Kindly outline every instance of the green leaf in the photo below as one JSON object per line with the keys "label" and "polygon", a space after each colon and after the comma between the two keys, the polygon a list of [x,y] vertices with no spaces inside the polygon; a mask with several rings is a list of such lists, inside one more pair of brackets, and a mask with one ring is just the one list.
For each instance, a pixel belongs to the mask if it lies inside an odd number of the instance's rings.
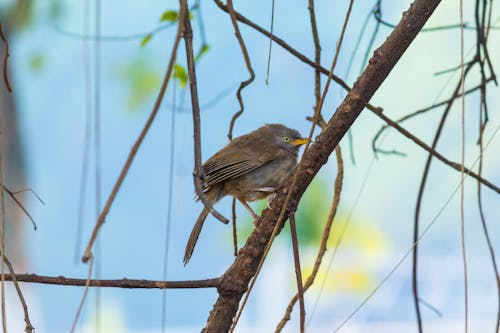
{"label": "green leaf", "polygon": [[42,53],[38,52],[37,52],[30,57],[29,62],[30,69],[34,71],[34,72],[38,72],[41,71],[44,67],[45,63],[45,59]]}
{"label": "green leaf", "polygon": [[198,52],[194,58],[195,62],[199,61],[200,58],[206,53],[210,50],[210,46],[208,44],[204,44]]}
{"label": "green leaf", "polygon": [[186,69],[181,65],[180,64],[176,64],[174,65],[173,74],[173,78],[174,78],[179,80],[180,87],[183,88],[185,87],[188,81],[188,77]]}
{"label": "green leaf", "polygon": [[178,12],[173,10],[167,10],[169,11],[165,11],[161,16],[160,21],[177,21],[178,19]]}
{"label": "green leaf", "polygon": [[129,62],[121,64],[118,68],[117,76],[124,84],[126,91],[125,95],[126,97],[127,108],[131,111],[141,111],[141,106],[150,101],[157,91],[161,83],[160,70],[155,66],[155,62],[146,56],[144,52],[140,52],[139,56]]}
{"label": "green leaf", "polygon": [[141,41],[141,47],[143,47],[151,40],[152,36],[152,34],[149,34],[145,36]]}

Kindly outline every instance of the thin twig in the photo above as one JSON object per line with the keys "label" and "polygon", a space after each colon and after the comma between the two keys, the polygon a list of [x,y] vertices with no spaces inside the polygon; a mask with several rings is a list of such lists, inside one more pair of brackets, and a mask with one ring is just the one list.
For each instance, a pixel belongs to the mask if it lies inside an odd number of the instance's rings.
{"label": "thin twig", "polygon": [[464,52],[464,33],[463,0],[460,0],[459,11],[461,30],[460,28],[461,52],[460,50],[461,58],[461,170],[460,205],[461,227],[461,245],[463,265],[464,289],[465,333],[468,333],[468,303],[468,289],[467,266],[465,231],[465,191],[464,187],[465,171],[465,115],[465,75]]}
{"label": "thin twig", "polygon": [[304,290],[302,282],[302,275],[300,263],[299,246],[297,236],[296,224],[295,219],[295,212],[291,212],[289,215],[290,227],[294,260],[294,264],[297,283],[298,290],[298,294],[300,309],[300,332],[303,333],[305,332],[305,314],[304,296]]}
{"label": "thin twig", "polygon": [[[477,184],[477,193],[478,207],[480,215],[482,228],[488,248],[491,260],[497,291],[497,315],[496,319],[495,332],[500,332],[500,280],[499,271],[496,260],[494,251],[490,237],[482,204],[482,189],[479,181]],[[480,69],[482,82],[481,86],[479,108],[479,136],[478,141],[480,157],[479,162],[478,173],[481,177],[483,166],[483,137],[485,128],[488,121],[488,109],[486,101],[486,82],[484,66],[482,62],[480,62]],[[482,16],[480,20],[479,15],[479,1],[476,1],[475,14],[476,26],[483,28],[477,30],[477,43],[482,45],[486,54],[487,52],[487,41],[489,34],[491,24],[492,8],[492,2],[490,1],[488,6],[486,1],[483,1],[482,12]],[[488,7],[488,17],[487,30],[484,32],[486,20],[486,7]],[[476,53],[480,54],[479,46],[477,44]]]}
{"label": "thin twig", "polygon": [[[348,79],[351,72],[351,69],[354,62],[355,57],[359,49],[360,44],[362,39],[365,35],[365,31],[367,27],[374,10],[373,8],[372,10],[370,10],[365,19],[362,26],[352,52],[351,53],[348,64],[346,68],[345,76],[346,80]],[[315,62],[318,63],[320,62]]]}
{"label": "thin twig", "polygon": [[[170,128],[170,147],[168,184],[167,215],[167,219],[165,225],[165,241],[164,246],[163,269],[162,276],[163,280],[167,280],[169,259],[169,253],[171,234],[171,226],[173,218],[173,205],[174,173],[175,148],[176,140],[175,131],[176,115],[177,111],[176,106],[177,84],[177,80],[175,77],[172,92],[172,96],[173,106],[171,111]],[[167,294],[165,289],[162,294],[162,304],[161,327],[162,333],[165,333],[166,329],[167,301]]]}
{"label": "thin twig", "polygon": [[[413,249],[412,272],[412,286],[413,298],[417,320],[417,325],[419,333],[423,332],[422,320],[420,310],[418,286],[418,249],[417,240],[419,236],[419,226],[420,212],[424,191],[428,176],[433,156],[436,156],[430,151],[435,151],[438,142],[443,128],[455,99],[451,98],[442,114],[442,115],[435,134],[429,154],[427,158],[422,177],[418,192],[415,211],[414,220],[413,241],[415,245]],[[463,80],[461,78],[452,94],[453,97],[458,94]],[[475,62],[471,62],[466,67],[464,73],[464,78],[465,78],[470,69],[474,66]]]}
{"label": "thin twig", "polygon": [[249,55],[239,29],[235,12],[233,6],[232,0],[227,0],[227,6],[228,10],[235,33],[235,35],[239,43],[250,78],[246,80],[241,82],[236,94],[240,106],[240,110],[234,114],[231,120],[229,128],[228,137],[231,141],[234,125],[236,120],[244,111],[244,105],[241,94],[242,90],[247,86],[253,82],[255,75],[251,64]]}
{"label": "thin twig", "polygon": [[[304,285],[304,293],[311,287],[315,280],[327,248],[327,244],[331,231],[331,230],[340,200],[344,172],[342,156],[340,146],[337,146],[335,152],[336,152],[338,173],[335,180],[334,189],[334,194],[328,216],[325,223],[321,241],[313,268]],[[286,311],[276,328],[275,333],[281,332],[285,325],[290,319],[291,313],[295,304],[299,298],[299,294],[297,292],[290,301],[286,309]]]}
{"label": "thin twig", "polygon": [[92,275],[93,266],[94,262],[94,258],[91,254],[90,261],[88,268],[88,275],[86,280],[85,281],[83,294],[76,312],[70,331],[70,333],[74,333],[80,316],[82,310],[88,293],[89,288]]}
{"label": "thin twig", "polygon": [[[434,73],[434,76],[437,76],[460,70],[462,68],[462,64],[459,64],[459,65],[443,70],[439,71]],[[466,62],[468,63],[475,60],[470,60],[472,61]]]}
{"label": "thin twig", "polygon": [[15,195],[26,192],[29,192],[33,194],[41,204],[45,205],[45,203],[42,199],[35,191],[30,188],[25,188],[16,191],[12,191],[12,194]]}
{"label": "thin twig", "polygon": [[[271,61],[272,45],[272,41],[273,41],[272,37],[268,39],[270,40],[269,41],[268,57],[266,75],[265,81],[267,86],[269,84],[269,80],[270,66]],[[274,18],[275,4],[275,0],[272,0],[271,5],[271,20],[270,29],[271,37],[272,35],[274,30]]]}
{"label": "thin twig", "polygon": [[[500,276],[498,267],[495,256],[495,252],[492,243],[489,233],[483,208],[482,203],[482,189],[481,184],[478,180],[477,185],[477,194],[478,206],[481,222],[482,227],[489,253],[491,259],[495,282],[497,290],[497,316],[495,330],[494,332],[498,333],[500,330]],[[478,170],[478,174],[481,178],[483,166],[483,138],[484,132],[483,115],[482,110],[483,103],[480,103],[479,124],[479,152],[480,156]]]}
{"label": "thin twig", "polygon": [[207,199],[203,190],[202,182],[205,183],[205,175],[203,169],[201,155],[200,113],[199,101],[197,89],[197,81],[196,76],[194,55],[192,41],[192,32],[186,0],[180,0],[180,6],[184,16],[183,19],[183,36],[185,44],[187,62],[188,76],[192,106],[194,141],[194,161],[195,165],[193,175],[195,190],[198,197],[213,216],[225,224],[229,223],[228,219],[214,209],[212,203]]}
{"label": "thin twig", "polygon": [[178,28],[168,66],[159,93],[152,111],[146,123],[139,136],[136,140],[116,182],[96,223],[89,241],[82,258],[82,262],[87,262],[92,255],[91,250],[100,229],[123,182],[137,153],[138,150],[156,116],[162,101],[171,76],[176,57],[177,50],[183,29],[183,15],[180,15]]}
{"label": "thin twig", "polygon": [[429,303],[423,299],[421,298],[419,298],[419,302],[433,312],[439,317],[441,318],[443,316],[441,312],[437,308],[433,306]]}
{"label": "thin twig", "polygon": [[[133,279],[124,278],[122,279],[83,279],[69,278],[62,276],[52,277],[54,276],[45,276],[34,274],[15,274],[15,277],[18,282],[56,285],[63,286],[86,286],[87,282],[89,287],[112,288],[135,289],[182,289],[205,288],[216,288],[219,284],[219,278],[215,278],[202,280],[172,281]],[[4,275],[5,281],[12,281],[12,275]]]}
{"label": "thin twig", "polygon": [[26,322],[25,331],[27,333],[31,333],[35,330],[30,320],[28,311],[28,307],[25,300],[17,280],[16,281],[16,276],[13,267],[11,263],[7,258],[6,256],[3,256],[3,260],[5,263],[9,271],[11,280],[12,281],[14,285],[20,301],[23,308],[24,316],[25,324]]}
{"label": "thin twig", "polygon": [[[317,25],[315,11],[314,0],[309,0],[308,7],[311,26],[311,30],[313,38],[315,53],[315,62],[320,65],[321,61],[321,47]],[[315,70],[315,80],[314,89],[315,103],[313,107],[313,116],[321,100],[321,72],[317,67]]]}
{"label": "thin twig", "polygon": [[237,231],[237,224],[236,205],[236,199],[237,198],[233,197],[232,204],[232,236],[233,240],[234,256],[236,257],[238,252],[238,248]]}
{"label": "thin twig", "polygon": [[[392,127],[399,131],[399,132],[425,150],[429,153],[431,157],[435,157],[443,163],[460,172],[461,170],[461,164],[451,161],[447,159],[433,148],[429,146],[394,121],[387,117],[383,112],[378,111],[374,113]],[[470,169],[465,168],[465,173],[478,180],[484,185],[488,187],[494,191],[500,194],[500,187],[493,184],[489,181],[481,177]]]}
{"label": "thin twig", "polygon": [[[443,101],[436,103],[424,108],[418,110],[404,116],[394,121],[399,124],[408,120],[412,118],[425,113],[441,106],[449,104],[451,101],[456,99],[460,97],[460,95],[457,91],[457,94]],[[388,125],[383,125],[375,135],[372,141],[372,149],[375,153],[383,151],[377,147],[377,142],[382,133],[390,126]],[[482,85],[478,85],[464,92],[467,95],[481,89]],[[493,81],[493,78],[489,77],[486,81],[487,82]]]}
{"label": "thin twig", "polygon": [[[363,71],[366,65],[372,50],[374,43],[379,31],[381,23],[377,20],[373,31],[371,35],[370,39],[366,48],[362,62],[361,61],[360,73]],[[377,0],[377,1],[372,11],[374,17],[376,18],[381,16],[381,0]]]}
{"label": "thin twig", "polygon": [[[101,8],[102,5],[101,0],[95,0],[95,12],[94,19],[95,33],[98,37],[94,42],[94,118],[94,186],[95,184],[94,192],[95,196],[94,201],[95,216],[99,219],[99,214],[102,208],[101,197],[101,40],[99,37],[101,34],[101,23],[102,19]],[[101,289],[95,289],[95,329],[96,333],[101,333],[101,320],[102,316],[101,297]],[[95,276],[98,280],[101,276],[101,240],[99,237],[96,242],[94,261],[95,267]]]}
{"label": "thin twig", "polygon": [[[83,230],[83,226],[85,215],[85,206],[90,163],[89,159],[91,144],[91,124],[92,112],[91,91],[92,89],[90,68],[91,70],[89,42],[87,38],[83,38],[83,65],[84,85],[85,107],[85,127],[83,137],[83,145],[78,200],[78,204],[75,249],[75,264],[80,260],[81,253]],[[90,1],[83,1],[83,30],[85,35],[88,35],[90,15]]]}
{"label": "thin twig", "polygon": [[3,63],[3,76],[4,82],[8,91],[12,93],[12,88],[9,81],[8,76],[8,67],[9,49],[9,45],[7,40],[3,32],[1,22],[0,24],[0,37],[4,44],[5,48]]}
{"label": "thin twig", "polygon": [[9,194],[9,195],[14,201],[18,206],[26,215],[30,220],[32,223],[35,231],[37,230],[37,226],[33,218],[19,200],[15,197],[15,193],[11,191],[6,187],[3,184],[2,186],[3,190]]}
{"label": "thin twig", "polygon": [[148,36],[152,37],[158,33],[171,27],[175,26],[175,22],[168,22],[157,27],[147,32],[124,35],[119,36],[111,35],[99,35],[101,34],[91,35],[86,33],[82,34],[66,30],[54,24],[54,30],[59,33],[67,37],[80,40],[96,40],[98,39],[104,42],[128,42],[136,40],[142,40]]}
{"label": "thin twig", "polygon": [[[6,249],[5,241],[6,237],[5,236],[6,219],[5,208],[5,198],[4,191],[0,190],[0,248],[2,261],[0,263],[1,285],[0,287],[1,291],[1,307],[2,321],[3,333],[7,333],[7,320],[6,315],[5,292],[5,288],[4,267],[3,263],[5,260],[5,247]],[[3,124],[2,113],[0,113],[0,176],[0,183],[4,189],[5,188],[4,184],[3,167],[3,132]]]}

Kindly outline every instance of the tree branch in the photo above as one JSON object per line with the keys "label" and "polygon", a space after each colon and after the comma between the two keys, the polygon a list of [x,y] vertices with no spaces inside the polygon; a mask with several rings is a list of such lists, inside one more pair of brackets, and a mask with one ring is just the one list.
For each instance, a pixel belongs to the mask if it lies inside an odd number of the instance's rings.
{"label": "tree branch", "polygon": [[286,216],[297,207],[299,201],[305,190],[321,167],[327,162],[329,157],[342,138],[357,118],[368,102],[389,74],[437,6],[441,0],[416,0],[408,11],[404,13],[401,21],[380,48],[376,50],[366,69],[356,82],[323,131],[304,155],[302,167],[297,171],[296,180],[294,188],[288,188],[290,182],[281,190],[270,204],[271,208],[264,211],[254,231],[248,239],[245,245],[240,251],[235,261],[222,277],[218,287],[219,297],[211,312],[204,332],[224,332],[228,331],[238,308],[238,304],[255,272],[272,233],[283,206],[288,191],[292,192],[288,205],[285,209]]}
{"label": "tree branch", "polygon": [[[462,168],[461,164],[451,161],[447,159],[433,148],[429,146],[408,131],[397,123],[389,118],[384,114],[380,111],[372,111],[388,124],[385,126],[390,126],[394,128],[409,139],[421,147],[428,152],[431,156],[435,157],[439,160],[445,164],[458,171],[461,172]],[[464,172],[492,190],[500,194],[500,188],[489,181],[480,176],[469,169],[464,167]]]}
{"label": "tree branch", "polygon": [[0,38],[4,44],[5,46],[4,56],[3,65],[3,76],[4,82],[8,91],[12,93],[12,89],[9,81],[8,74],[8,67],[9,49],[9,45],[7,40],[4,34],[2,29],[2,25],[0,23]]}
{"label": "tree branch", "polygon": [[202,182],[205,182],[205,176],[202,165],[201,153],[200,112],[195,65],[194,55],[192,43],[192,31],[187,4],[187,0],[180,0],[180,6],[184,17],[183,36],[185,44],[188,71],[188,75],[191,99],[193,120],[194,152],[194,162],[195,166],[193,174],[193,179],[196,193],[201,201],[214,217],[226,224],[230,221],[220,213],[214,209],[212,203],[207,199],[202,186]]}
{"label": "tree branch", "polygon": [[134,160],[136,155],[158,112],[161,104],[170,79],[175,61],[178,47],[183,29],[183,20],[182,7],[179,16],[178,28],[169,60],[169,63],[158,95],[152,110],[141,132],[133,145],[125,163],[113,188],[98,218],[82,258],[82,262],[87,262],[92,256],[92,248],[101,227],[104,222],[118,192]]}
{"label": "tree branch", "polygon": [[[103,280],[93,279],[89,280],[85,279],[67,278],[63,276],[54,277],[50,276],[43,276],[35,274],[15,274],[15,278],[18,282],[46,284],[65,286],[85,286],[88,280],[89,282],[89,287],[106,287],[115,288],[138,289],[180,289],[203,288],[216,288],[219,283],[219,279],[217,278],[202,280],[174,281],[147,280],[141,279],[129,279],[125,278],[121,279],[113,279]],[[9,274],[4,274],[5,281],[13,281],[12,276]]]}

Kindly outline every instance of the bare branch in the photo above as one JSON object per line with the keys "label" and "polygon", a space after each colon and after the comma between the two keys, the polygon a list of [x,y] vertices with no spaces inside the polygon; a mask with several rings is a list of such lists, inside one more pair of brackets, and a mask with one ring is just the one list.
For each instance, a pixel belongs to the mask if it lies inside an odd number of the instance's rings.
{"label": "bare branch", "polygon": [[[435,157],[441,161],[445,164],[456,170],[460,172],[461,170],[461,164],[451,161],[447,159],[442,155],[435,150],[435,148],[429,146],[412,134],[405,129],[394,121],[393,121],[380,111],[374,111],[374,113],[387,123],[387,124],[395,129],[421,147],[428,152],[431,156]],[[481,177],[468,168],[465,168],[465,173],[478,180],[483,184],[491,189],[496,192],[500,194],[500,188],[489,181]]]}
{"label": "bare branch", "polygon": [[[217,278],[201,280],[179,281],[143,280],[145,279],[130,279],[125,278],[121,279],[89,279],[89,287],[137,289],[180,289],[203,288],[216,288],[219,283],[219,279]],[[15,277],[18,282],[46,284],[65,286],[85,286],[87,282],[87,279],[68,278],[63,276],[51,277],[53,276],[45,276],[34,274],[15,274]],[[5,281],[12,281],[12,275],[4,275]]]}
{"label": "bare branch", "polygon": [[189,84],[190,88],[193,120],[194,142],[194,161],[195,165],[193,174],[193,178],[196,192],[199,198],[202,202],[209,210],[212,215],[225,224],[229,223],[228,219],[214,209],[211,202],[206,197],[203,190],[202,184],[205,180],[205,176],[203,171],[201,155],[200,115],[199,101],[197,89],[197,84],[195,66],[194,55],[192,43],[192,32],[186,0],[180,0],[181,12],[184,7],[184,19],[183,36],[185,43],[187,61]]}
{"label": "bare branch", "polygon": [[176,57],[178,47],[183,29],[183,15],[179,15],[179,21],[177,33],[171,53],[169,63],[156,101],[152,111],[146,123],[139,136],[132,147],[130,153],[110,194],[102,211],[101,212],[95,225],[90,239],[85,250],[82,260],[83,262],[87,262],[92,255],[91,251],[96,238],[101,227],[104,222],[106,217],[121,186],[127,174],[139,148],[153,122],[160,107],[162,101],[171,76]]}
{"label": "bare branch", "polygon": [[[453,96],[443,101],[439,102],[406,115],[394,121],[399,124],[419,115],[423,114],[436,108],[448,104],[452,101],[460,97],[458,93]],[[372,150],[376,153],[381,151],[377,146],[377,142],[382,133],[390,126],[388,125],[383,125],[375,135],[372,141]],[[466,96],[467,95],[481,89],[482,84],[474,87],[470,89],[465,91]],[[485,81],[488,82],[493,81],[493,78],[489,78]]]}
{"label": "bare branch", "polygon": [[300,307],[300,332],[304,333],[305,329],[305,318],[306,312],[305,314],[304,295],[304,289],[302,281],[302,274],[301,270],[297,234],[295,218],[295,213],[291,212],[289,216],[290,225],[290,229],[292,240],[293,251],[295,272],[296,276],[298,291],[298,295]]}
{"label": "bare branch", "polygon": [[9,45],[7,40],[3,32],[1,22],[0,25],[0,38],[4,44],[5,46],[4,58],[3,63],[3,77],[6,87],[9,92],[12,92],[12,88],[9,81],[8,76],[8,67],[9,49]]}
{"label": "bare branch", "polygon": [[249,55],[242,37],[240,32],[235,13],[232,0],[227,0],[227,8],[231,18],[236,37],[239,43],[245,62],[248,71],[250,75],[250,78],[242,82],[241,83],[237,91],[237,98],[240,106],[240,110],[234,114],[231,120],[228,135],[228,137],[231,141],[234,125],[236,120],[244,111],[244,105],[241,94],[242,90],[247,86],[252,83],[255,78],[255,76],[250,60]]}
{"label": "bare branch", "polygon": [[37,230],[37,226],[33,218],[19,200],[15,197],[15,193],[11,191],[6,187],[3,184],[2,187],[9,195],[14,201],[18,206],[26,215],[30,220],[32,223],[35,231]]}
{"label": "bare branch", "polygon": [[24,316],[25,324],[26,322],[25,331],[27,333],[31,333],[34,331],[34,327],[32,325],[29,317],[28,308],[25,300],[15,275],[13,267],[11,263],[6,256],[3,256],[3,260],[5,263],[9,271],[10,275],[7,276],[9,277],[4,277],[3,280],[7,281],[11,280],[12,281],[14,285],[20,301],[23,308]]}
{"label": "bare branch", "polygon": [[233,197],[232,202],[232,230],[233,240],[234,256],[236,257],[238,252],[238,248],[237,231],[237,224],[236,205],[236,199],[237,198]]}

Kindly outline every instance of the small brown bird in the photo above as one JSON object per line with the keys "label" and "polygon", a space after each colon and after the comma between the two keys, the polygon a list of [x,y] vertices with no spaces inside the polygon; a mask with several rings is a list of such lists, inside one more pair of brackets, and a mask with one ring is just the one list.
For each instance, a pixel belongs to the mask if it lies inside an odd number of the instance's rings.
{"label": "small brown bird", "polygon": [[[256,200],[265,198],[278,189],[291,175],[297,163],[297,155],[300,146],[308,142],[308,139],[302,138],[299,132],[280,124],[268,124],[248,134],[233,139],[223,148],[204,163],[203,168],[206,178],[203,190],[208,200],[213,204],[226,195],[230,195],[237,198],[250,212],[255,219],[260,218],[253,211],[247,203]],[[194,226],[185,249],[184,264],[186,265],[189,261],[209,210],[205,207],[200,214]]]}

